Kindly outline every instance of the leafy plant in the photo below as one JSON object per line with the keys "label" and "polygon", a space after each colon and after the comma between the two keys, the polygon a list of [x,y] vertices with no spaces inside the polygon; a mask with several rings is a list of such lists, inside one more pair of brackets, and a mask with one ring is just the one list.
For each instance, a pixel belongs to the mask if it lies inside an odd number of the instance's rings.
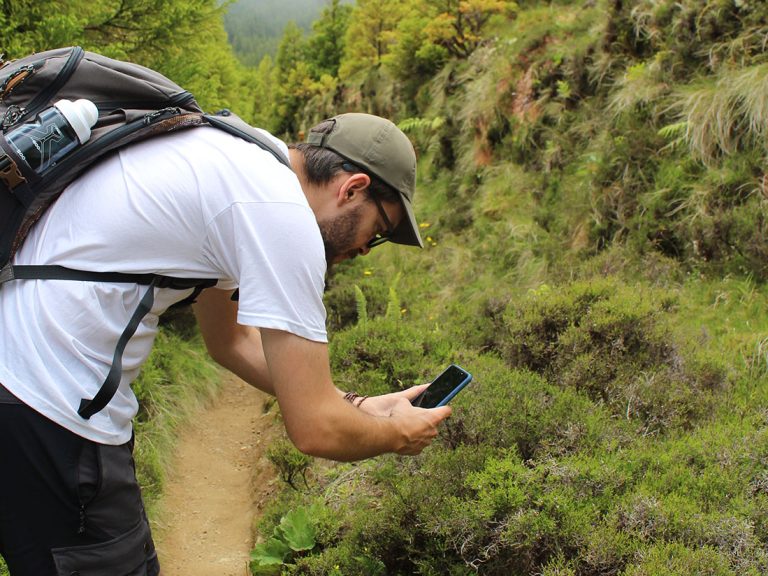
{"label": "leafy plant", "polygon": [[273,442],[267,450],[266,455],[269,460],[277,469],[282,480],[295,490],[298,490],[297,482],[298,478],[301,478],[306,488],[307,484],[306,474],[312,462],[312,458],[296,449],[290,441],[286,439],[280,439]]}
{"label": "leafy plant", "polygon": [[385,316],[388,320],[398,320],[401,316],[401,302],[397,290],[397,285],[400,278],[400,273],[393,280],[389,287],[389,296]]}
{"label": "leafy plant", "polygon": [[314,515],[317,511],[311,507],[299,507],[285,514],[275,528],[272,535],[265,543],[257,544],[251,553],[251,570],[254,575],[264,575],[279,574],[283,566],[289,564],[300,554],[312,550],[316,544],[316,532]]}
{"label": "leafy plant", "polygon": [[367,301],[365,295],[362,290],[358,285],[354,285],[355,297],[355,302],[357,314],[357,321],[360,326],[365,326],[368,320]]}

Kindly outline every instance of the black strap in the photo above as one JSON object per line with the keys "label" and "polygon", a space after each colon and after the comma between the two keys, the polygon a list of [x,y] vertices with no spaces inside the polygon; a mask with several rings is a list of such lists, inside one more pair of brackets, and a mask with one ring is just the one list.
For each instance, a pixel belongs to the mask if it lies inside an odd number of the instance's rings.
{"label": "black strap", "polygon": [[135,283],[141,285],[149,285],[118,340],[109,372],[97,393],[92,400],[82,399],[77,413],[86,420],[103,409],[113,397],[119,386],[122,374],[122,359],[125,348],[144,317],[151,309],[154,303],[154,288],[195,289],[191,299],[197,296],[202,289],[213,286],[217,283],[216,279],[179,278],[153,274],[140,274],[84,271],[53,265],[6,265],[0,272],[0,286],[7,281],[22,279],[48,279],[82,281],[93,281],[123,283]]}
{"label": "black strap", "polygon": [[158,288],[166,288],[182,290],[191,289],[200,287],[202,289],[213,286],[217,283],[216,279],[183,278],[166,276],[150,273],[127,273],[86,271],[74,269],[56,265],[12,265],[8,264],[0,270],[0,285],[8,281],[26,279],[43,279],[122,283],[133,283],[141,285],[153,285]]}
{"label": "black strap", "polygon": [[151,274],[135,274],[88,271],[77,270],[55,265],[6,265],[0,273],[0,284],[11,280],[28,279],[48,279],[82,281],[92,281],[134,283],[142,285],[150,285],[157,275]]}
{"label": "black strap", "polygon": [[266,136],[257,129],[248,124],[236,115],[226,109],[213,114],[204,114],[203,117],[210,125],[225,131],[257,145],[274,156],[278,161],[290,169],[292,169],[289,158],[285,155],[281,149]]}
{"label": "black strap", "polygon": [[114,396],[120,384],[122,373],[122,358],[126,345],[135,332],[144,317],[151,309],[154,302],[154,292],[155,286],[153,281],[148,287],[138,306],[134,311],[127,325],[119,338],[113,356],[111,368],[108,374],[94,398],[90,400],[83,398],[77,413],[86,420],[104,408]]}

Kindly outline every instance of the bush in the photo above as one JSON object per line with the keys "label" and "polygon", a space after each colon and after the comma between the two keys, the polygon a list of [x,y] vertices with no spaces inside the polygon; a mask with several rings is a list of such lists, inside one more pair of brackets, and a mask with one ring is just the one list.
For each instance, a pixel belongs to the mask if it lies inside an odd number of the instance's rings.
{"label": "bush", "polygon": [[693,549],[677,543],[661,543],[639,555],[640,559],[626,570],[626,576],[655,576],[661,574],[672,576],[735,576],[739,574],[731,569],[726,558],[711,548]]}
{"label": "bush", "polygon": [[310,456],[304,454],[297,450],[289,440],[285,439],[278,439],[273,442],[267,450],[266,455],[269,460],[277,470],[281,479],[293,489],[298,490],[299,486],[297,484],[298,478],[301,478],[304,488],[308,486],[306,474],[313,460]]}
{"label": "bush", "polygon": [[514,449],[526,460],[560,456],[584,450],[593,450],[604,443],[615,442],[627,434],[623,428],[623,421],[614,421],[604,407],[596,404],[583,393],[573,389],[559,387],[546,381],[541,375],[525,370],[511,370],[497,359],[487,356],[468,361],[475,374],[474,381],[470,384],[469,393],[458,396],[452,404],[457,410],[447,423],[442,437],[449,446],[454,447],[461,443],[479,447],[486,446],[502,450]]}
{"label": "bush", "polygon": [[368,320],[364,325],[357,325],[334,335],[330,343],[331,365],[336,383],[341,389],[352,389],[368,395],[387,393],[430,381],[450,362],[460,362],[460,358],[452,354],[452,347],[438,334],[431,330],[426,330],[412,322],[403,322],[399,318],[377,317]]}
{"label": "bush", "polygon": [[613,415],[637,421],[645,433],[692,426],[711,412],[715,393],[725,387],[725,371],[711,360],[698,360],[675,341],[666,315],[674,306],[674,298],[657,291],[643,291],[608,279],[574,284],[558,291],[543,289],[533,293],[522,302],[509,305],[503,317],[504,329],[498,345],[510,366],[527,368],[542,375],[550,382],[585,393],[588,397],[609,407]]}

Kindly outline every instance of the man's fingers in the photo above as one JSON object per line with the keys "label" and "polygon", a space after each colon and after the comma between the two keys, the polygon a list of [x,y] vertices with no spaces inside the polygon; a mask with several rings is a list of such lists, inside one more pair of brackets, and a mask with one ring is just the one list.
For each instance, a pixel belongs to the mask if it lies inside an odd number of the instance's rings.
{"label": "man's fingers", "polygon": [[424,384],[420,385],[414,386],[405,390],[399,393],[409,400],[413,400],[415,398],[427,388],[430,384]]}
{"label": "man's fingers", "polygon": [[450,416],[452,412],[452,408],[447,405],[440,407],[429,409],[432,414],[438,417],[437,423],[441,422]]}

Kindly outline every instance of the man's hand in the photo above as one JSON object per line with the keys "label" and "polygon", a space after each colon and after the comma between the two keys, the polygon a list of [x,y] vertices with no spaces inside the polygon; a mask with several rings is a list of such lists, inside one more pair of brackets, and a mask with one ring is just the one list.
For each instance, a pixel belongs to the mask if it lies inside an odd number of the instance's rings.
{"label": "man's hand", "polygon": [[449,406],[427,409],[413,407],[408,400],[404,400],[398,403],[393,410],[391,418],[397,421],[405,441],[401,447],[395,450],[397,454],[408,455],[417,455],[434,440],[438,433],[438,427],[441,422],[450,416],[452,410]]}
{"label": "man's hand", "polygon": [[450,415],[452,411],[449,406],[431,409],[418,408],[411,405],[411,401],[419,395],[429,385],[427,384],[412,387],[403,391],[368,398],[358,407],[363,411],[373,416],[396,419],[404,441],[402,447],[395,451],[400,454],[414,455],[419,453],[432,442],[438,432],[438,425]]}
{"label": "man's hand", "polygon": [[409,403],[421,393],[429,384],[425,384],[412,387],[402,391],[376,396],[368,397],[364,402],[359,405],[357,400],[354,405],[358,405],[361,410],[373,416],[387,417],[391,416],[394,408],[403,399],[407,400]]}

